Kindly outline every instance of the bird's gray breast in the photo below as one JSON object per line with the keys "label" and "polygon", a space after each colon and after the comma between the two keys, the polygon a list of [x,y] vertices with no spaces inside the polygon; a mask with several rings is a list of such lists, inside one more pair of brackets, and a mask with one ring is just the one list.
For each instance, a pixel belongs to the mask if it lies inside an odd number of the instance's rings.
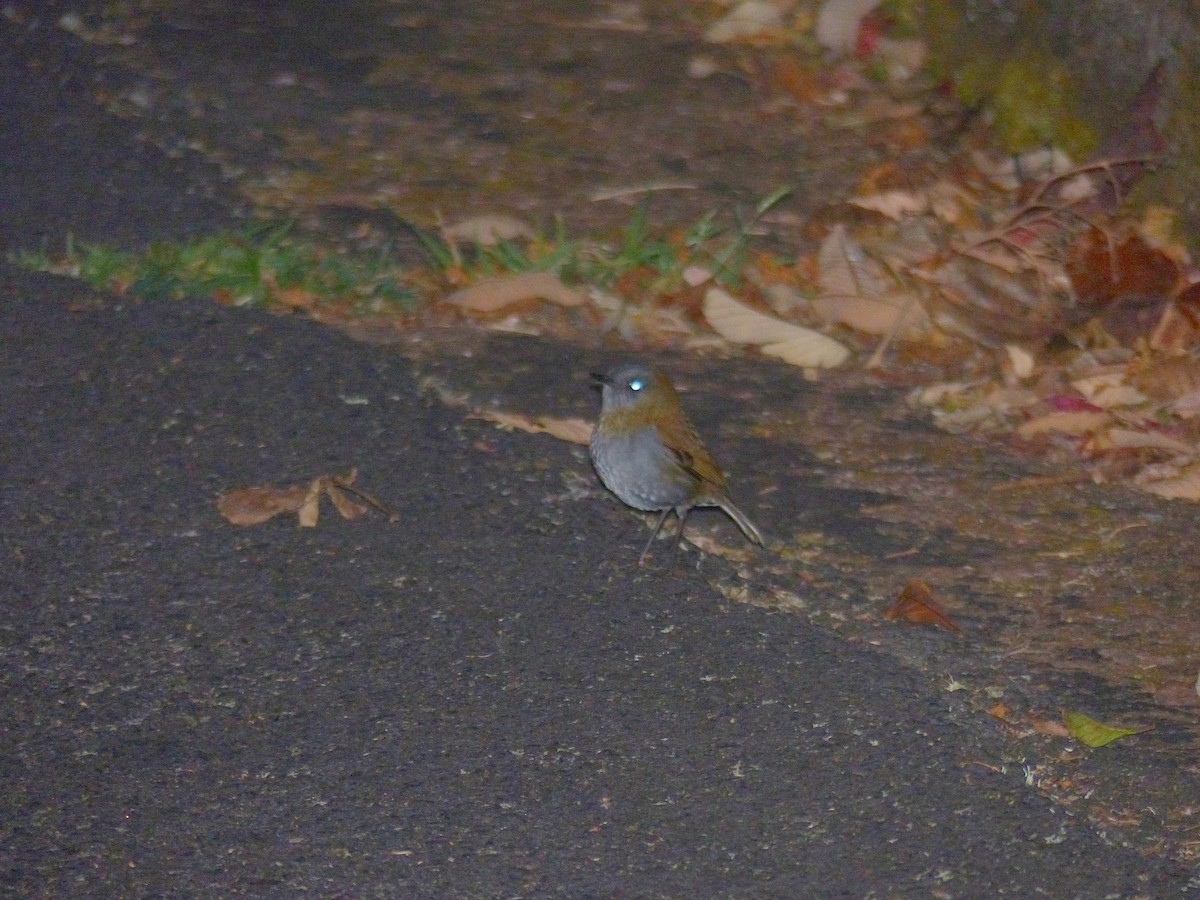
{"label": "bird's gray breast", "polygon": [[674,457],[664,446],[653,427],[641,427],[624,434],[599,433],[590,444],[592,462],[605,486],[626,504],[640,510],[657,511],[689,503],[695,488],[694,479],[680,467]]}

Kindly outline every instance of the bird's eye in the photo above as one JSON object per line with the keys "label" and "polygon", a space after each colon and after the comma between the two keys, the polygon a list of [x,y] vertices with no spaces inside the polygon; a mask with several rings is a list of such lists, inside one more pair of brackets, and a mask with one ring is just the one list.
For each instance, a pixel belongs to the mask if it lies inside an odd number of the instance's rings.
{"label": "bird's eye", "polygon": [[644,384],[642,380],[638,379],[635,379],[629,382],[629,387],[631,391],[638,392],[643,388]]}

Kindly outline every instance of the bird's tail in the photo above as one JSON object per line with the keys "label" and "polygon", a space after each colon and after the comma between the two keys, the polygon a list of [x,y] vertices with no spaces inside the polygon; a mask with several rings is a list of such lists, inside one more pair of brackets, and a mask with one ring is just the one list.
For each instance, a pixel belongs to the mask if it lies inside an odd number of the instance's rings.
{"label": "bird's tail", "polygon": [[737,506],[729,498],[722,498],[716,503],[738,526],[749,541],[760,546],[765,546],[765,540],[761,532]]}

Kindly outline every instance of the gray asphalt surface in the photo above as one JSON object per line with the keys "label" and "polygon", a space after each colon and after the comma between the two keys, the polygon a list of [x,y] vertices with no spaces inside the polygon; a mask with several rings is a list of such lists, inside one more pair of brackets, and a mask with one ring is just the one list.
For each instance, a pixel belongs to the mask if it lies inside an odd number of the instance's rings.
{"label": "gray asphalt surface", "polygon": [[[590,477],[582,455],[549,438],[503,433],[425,399],[410,365],[389,349],[364,346],[304,321],[226,310],[203,301],[137,304],[95,294],[69,280],[28,274],[4,264],[0,285],[0,881],[8,896],[153,896],[610,897],[1186,896],[1189,871],[1112,846],[1025,785],[1021,771],[1000,768],[1002,735],[901,664],[787,616],[723,602],[692,567],[636,569],[643,530],[613,503],[567,490],[571,472]],[[0,239],[6,251],[72,233],[130,245],[232,222],[202,164],[161,158],[92,108],[80,88],[90,60],[67,36],[0,25]],[[245,530],[224,524],[213,505],[219,491],[261,483],[286,483],[358,466],[362,486],[400,510],[402,521],[326,519],[313,531],[283,520]],[[543,373],[555,383],[579,379],[591,360]]]}

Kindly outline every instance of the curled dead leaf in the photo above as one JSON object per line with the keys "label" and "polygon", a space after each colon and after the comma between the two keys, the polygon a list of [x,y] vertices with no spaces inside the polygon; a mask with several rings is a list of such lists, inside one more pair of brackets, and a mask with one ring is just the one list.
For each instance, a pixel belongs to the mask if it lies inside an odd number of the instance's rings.
{"label": "curled dead leaf", "polygon": [[1128,449],[1155,449],[1184,456],[1195,456],[1200,449],[1193,444],[1158,430],[1145,430],[1113,427],[1107,431],[1107,437],[1110,447]]}
{"label": "curled dead leaf", "polygon": [[1033,374],[1035,363],[1033,355],[1027,350],[1015,344],[1006,344],[1004,348],[1014,376],[1021,381]]}
{"label": "curled dead leaf", "polygon": [[1135,483],[1143,490],[1168,499],[1200,500],[1200,463],[1192,463],[1181,467],[1168,465],[1147,468],[1135,478]]}
{"label": "curled dead leaf", "polygon": [[915,293],[898,287],[880,263],[870,257],[858,243],[850,238],[844,225],[838,223],[823,240],[817,259],[819,295],[810,301],[811,308],[827,322],[842,324],[864,333],[879,336],[899,336],[910,339],[917,337],[929,328],[930,321],[919,298]]}
{"label": "curled dead leaf", "polygon": [[889,218],[897,221],[906,217],[925,213],[929,208],[929,197],[916,192],[904,190],[891,190],[877,194],[852,198],[849,203],[854,206],[879,213]]}
{"label": "curled dead leaf", "polygon": [[821,4],[814,30],[817,41],[823,48],[838,53],[848,53],[854,50],[858,39],[861,24],[864,17],[879,5],[880,0],[826,0]]}
{"label": "curled dead leaf", "polygon": [[895,333],[907,339],[916,339],[931,326],[929,318],[915,295],[898,293],[875,298],[842,295],[836,296],[824,295],[813,298],[810,302],[811,308],[827,322],[845,325],[864,334],[879,336]]}
{"label": "curled dead leaf", "polygon": [[500,243],[517,239],[532,239],[535,235],[533,229],[526,223],[514,217],[502,214],[486,214],[468,218],[447,226],[443,230],[444,237],[458,243],[472,243],[484,246],[493,246]]}
{"label": "curled dead leaf", "polygon": [[1126,373],[1123,367],[1117,371],[1104,372],[1074,380],[1070,384],[1092,404],[1103,409],[1139,405],[1147,401],[1148,397],[1128,382]]}
{"label": "curled dead leaf", "polygon": [[758,345],[763,353],[777,357],[796,366],[818,368],[836,367],[849,358],[849,350],[838,342],[819,332],[790,323],[750,308],[719,288],[713,287],[708,290],[705,296],[703,309],[705,318],[716,333],[732,342]]}
{"label": "curled dead leaf", "polygon": [[533,299],[543,299],[565,307],[574,307],[583,304],[586,298],[582,293],[570,289],[551,273],[534,272],[500,276],[482,281],[452,293],[445,298],[445,302],[463,309],[483,313],[493,313],[520,302]]}
{"label": "curled dead leaf", "polygon": [[286,487],[262,486],[232,490],[218,497],[217,506],[221,515],[233,525],[244,526],[261,524],[280,514],[296,513],[300,527],[315,527],[319,520],[319,502],[322,495],[327,495],[341,516],[349,520],[359,518],[368,508],[352,499],[350,494],[384,513],[394,522],[399,516],[375,498],[353,486],[358,474],[355,468],[344,476],[330,475],[319,476],[306,483]]}
{"label": "curled dead leaf", "polygon": [[1032,719],[1029,723],[1035,732],[1047,736],[1064,738],[1070,736],[1068,729],[1062,722],[1046,719]]}
{"label": "curled dead leaf", "polygon": [[481,408],[477,408],[468,417],[492,422],[504,430],[519,430],[534,434],[545,433],[562,440],[581,445],[587,445],[590,441],[593,426],[591,422],[579,418],[531,417],[522,413],[517,413]]}
{"label": "curled dead leaf", "polygon": [[884,614],[885,618],[891,620],[902,620],[919,624],[929,624],[956,632],[962,629],[941,611],[934,599],[932,591],[926,583],[919,579],[914,578],[908,582],[893,605]]}
{"label": "curled dead leaf", "polygon": [[1016,431],[1019,436],[1026,439],[1049,432],[1057,432],[1072,435],[1087,434],[1103,427],[1111,421],[1110,414],[1104,411],[1078,410],[1076,411],[1053,412],[1031,419],[1021,425]]}
{"label": "curled dead leaf", "polygon": [[321,476],[311,482],[298,511],[298,524],[302,527],[313,528],[318,525],[319,517],[319,502],[324,486],[324,480]]}
{"label": "curled dead leaf", "polygon": [[308,487],[301,485],[295,485],[285,488],[267,487],[255,487],[232,490],[218,497],[217,506],[221,515],[233,525],[244,526],[261,524],[280,514],[297,512],[304,501]]}
{"label": "curled dead leaf", "polygon": [[881,266],[868,255],[860,244],[850,237],[844,224],[838,223],[822,241],[817,260],[819,269],[818,284],[822,294],[851,297],[856,296],[877,297],[886,293],[891,287],[892,283]]}
{"label": "curled dead leaf", "polygon": [[783,15],[779,5],[768,0],[742,0],[722,18],[710,26],[704,33],[705,40],[714,43],[727,43],[754,37],[783,27]]}

